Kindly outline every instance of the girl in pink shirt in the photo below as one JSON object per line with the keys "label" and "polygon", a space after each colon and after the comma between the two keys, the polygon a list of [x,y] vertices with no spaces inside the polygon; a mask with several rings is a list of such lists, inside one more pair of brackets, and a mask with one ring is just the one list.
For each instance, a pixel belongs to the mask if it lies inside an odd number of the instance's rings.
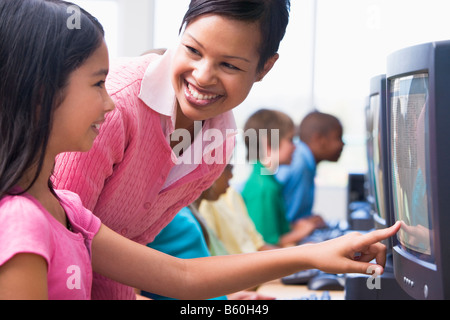
{"label": "girl in pink shirt", "polygon": [[[308,268],[318,268],[332,273],[366,272],[373,257],[382,265],[384,261],[384,246],[377,242],[391,236],[398,230],[398,226],[366,235],[354,234],[325,243],[242,255],[234,255],[184,260],[165,255],[115,233],[84,207],[79,197],[73,192],[54,190],[50,179],[57,155],[64,152],[87,152],[92,146],[107,115],[112,118],[114,105],[105,88],[105,82],[109,67],[108,52],[103,37],[103,30],[95,19],[80,8],[60,0],[0,0],[0,80],[0,211],[0,299],[90,299],[93,271],[117,282],[161,295],[182,299],[204,299],[231,293]],[[201,20],[212,28],[229,20],[214,15]],[[252,25],[233,20],[231,24],[242,32],[254,32]],[[192,117],[197,118],[200,107],[198,100],[195,106],[190,106],[184,111]],[[189,41],[202,41],[195,37],[198,25],[191,21]],[[215,100],[219,94],[193,98],[199,100]],[[240,73],[226,63],[225,68]],[[197,51],[189,49],[188,53],[197,56]],[[205,105],[205,112],[216,113]],[[198,90],[188,84],[189,91]],[[134,141],[125,141],[130,147]],[[170,184],[166,189],[177,188]],[[245,64],[252,62],[245,57]],[[73,17],[67,12],[76,12]]]}

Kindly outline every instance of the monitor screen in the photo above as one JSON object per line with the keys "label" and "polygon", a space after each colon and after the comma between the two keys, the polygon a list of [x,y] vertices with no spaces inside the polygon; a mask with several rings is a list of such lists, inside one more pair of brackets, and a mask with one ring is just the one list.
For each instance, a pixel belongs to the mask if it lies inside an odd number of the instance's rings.
{"label": "monitor screen", "polygon": [[430,198],[429,173],[427,144],[429,131],[428,124],[428,88],[429,78],[427,73],[418,73],[413,75],[401,76],[391,79],[390,86],[391,111],[390,115],[391,137],[391,180],[395,220],[401,220],[403,224],[397,236],[399,242],[403,249],[424,261],[434,263],[434,254],[431,239]]}

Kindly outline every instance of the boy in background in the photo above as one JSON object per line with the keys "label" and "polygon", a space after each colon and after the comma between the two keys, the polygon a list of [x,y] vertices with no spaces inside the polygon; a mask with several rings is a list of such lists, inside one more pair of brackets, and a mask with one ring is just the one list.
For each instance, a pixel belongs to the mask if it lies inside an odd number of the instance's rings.
{"label": "boy in background", "polygon": [[313,111],[306,116],[302,121],[297,131],[296,136],[300,139],[295,139],[295,150],[293,154],[292,160],[289,165],[281,165],[276,175],[276,179],[282,186],[282,192],[284,201],[286,208],[286,217],[289,222],[293,223],[301,221],[305,224],[309,224],[315,228],[324,227],[324,220],[319,216],[313,215],[312,210],[314,201],[315,185],[314,181],[317,165],[322,161],[330,161],[335,162],[339,159],[344,146],[342,139],[343,132],[343,128],[339,120],[335,117],[329,114]]}

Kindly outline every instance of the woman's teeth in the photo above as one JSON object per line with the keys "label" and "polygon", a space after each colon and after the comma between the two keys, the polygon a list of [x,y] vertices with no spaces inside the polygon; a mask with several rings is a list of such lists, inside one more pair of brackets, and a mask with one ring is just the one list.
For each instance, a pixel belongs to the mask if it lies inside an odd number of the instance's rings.
{"label": "woman's teeth", "polygon": [[188,83],[188,87],[187,85],[189,91],[194,98],[198,100],[211,100],[216,98],[220,95],[205,95],[198,92],[189,84]]}

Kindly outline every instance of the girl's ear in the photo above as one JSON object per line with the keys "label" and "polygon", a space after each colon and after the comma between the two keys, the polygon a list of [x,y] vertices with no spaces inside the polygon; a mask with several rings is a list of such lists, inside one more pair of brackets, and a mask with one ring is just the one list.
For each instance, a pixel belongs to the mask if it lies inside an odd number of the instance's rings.
{"label": "girl's ear", "polygon": [[266,62],[262,71],[259,72],[257,76],[257,82],[262,81],[263,79],[267,74],[273,67],[279,57],[279,55],[277,52],[276,54],[269,58]]}

